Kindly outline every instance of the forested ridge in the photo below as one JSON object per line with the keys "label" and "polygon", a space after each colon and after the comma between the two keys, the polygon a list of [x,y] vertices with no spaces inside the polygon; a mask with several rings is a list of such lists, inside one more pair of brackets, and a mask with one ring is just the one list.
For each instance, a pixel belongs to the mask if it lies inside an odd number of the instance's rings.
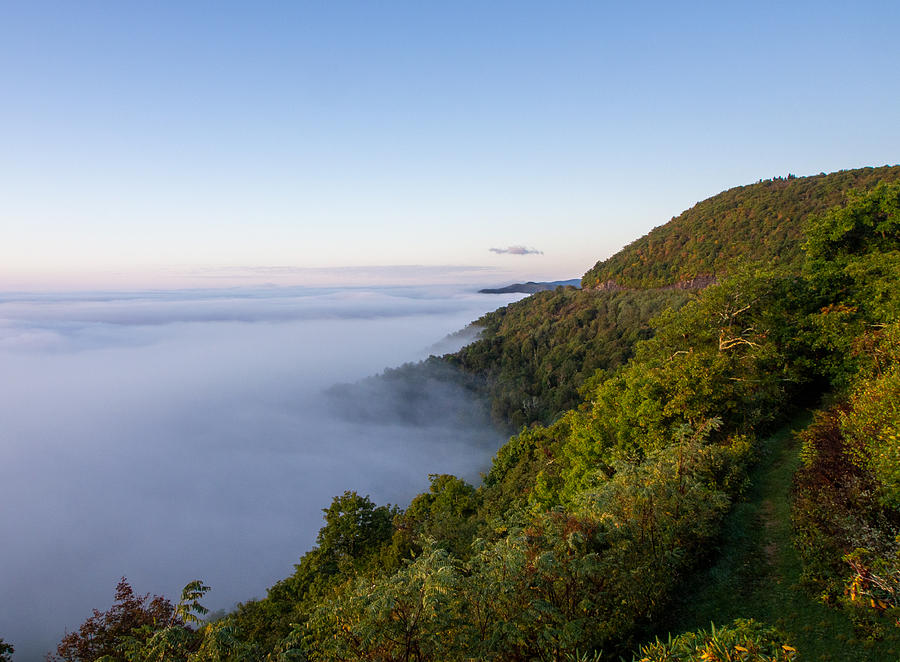
{"label": "forested ridge", "polygon": [[[464,382],[485,392],[496,420],[520,430],[499,450],[480,486],[441,474],[405,508],[377,504],[351,490],[333,499],[314,547],[261,599],[247,602],[215,621],[202,620],[203,583],[189,583],[179,602],[136,594],[123,579],[111,610],[97,613],[63,639],[54,657],[64,660],[510,660],[715,660],[894,659],[900,604],[900,166],[769,181],[724,192],[699,204],[586,273],[584,290],[565,288],[539,293],[481,318],[482,336],[452,356],[431,360],[431,369],[460,368]],[[837,626],[799,625],[787,617],[799,602],[816,603]],[[718,283],[696,292],[657,289],[702,273],[716,275]],[[784,537],[731,548],[732,538],[770,527]],[[635,289],[615,292],[589,289],[607,280]],[[706,568],[735,567],[732,585]],[[796,578],[780,560],[790,552],[797,561]],[[766,503],[783,493],[784,513]],[[754,502],[757,521],[744,516]],[[796,418],[810,409],[809,425]]]}
{"label": "forested ridge", "polygon": [[668,286],[702,276],[723,275],[742,261],[765,261],[790,267],[797,265],[802,258],[803,229],[808,218],[843,202],[848,190],[866,190],[881,182],[900,181],[900,166],[885,166],[877,168],[863,168],[801,178],[789,175],[733,188],[700,202],[632,243],[608,259],[599,262],[583,276],[582,287],[591,288],[611,281],[620,287],[643,288]]}

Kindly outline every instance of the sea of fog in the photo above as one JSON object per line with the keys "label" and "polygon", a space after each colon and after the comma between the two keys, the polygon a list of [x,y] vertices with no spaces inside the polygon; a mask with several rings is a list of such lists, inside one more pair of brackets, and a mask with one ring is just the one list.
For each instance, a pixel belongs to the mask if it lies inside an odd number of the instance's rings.
{"label": "sea of fog", "polygon": [[[0,629],[0,637],[16,646],[16,661],[42,660],[67,629],[75,630],[94,608],[108,609],[119,577],[126,576],[137,592],[177,597],[188,580],[201,579],[213,588],[204,603],[214,611],[265,594],[266,587],[293,572],[293,565],[314,543],[325,506],[346,489],[369,495],[376,502],[404,505],[428,484],[428,473],[453,473],[475,482],[502,441],[502,434],[480,422],[423,426],[375,414],[361,420],[322,394],[331,384],[355,381],[396,365],[455,349],[463,340],[439,341],[484,313],[523,295],[479,295],[456,288],[277,288],[124,293],[0,294]],[[465,394],[447,388],[434,396],[465,412]]]}

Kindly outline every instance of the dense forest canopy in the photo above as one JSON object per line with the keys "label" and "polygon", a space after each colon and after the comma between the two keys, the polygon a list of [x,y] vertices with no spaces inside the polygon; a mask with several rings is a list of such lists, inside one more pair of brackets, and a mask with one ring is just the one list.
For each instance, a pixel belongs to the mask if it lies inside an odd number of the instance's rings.
{"label": "dense forest canopy", "polygon": [[[61,642],[56,657],[63,660],[609,660],[715,660],[884,659],[896,654],[900,583],[900,166],[762,182],[715,195],[586,273],[586,288],[608,280],[633,288],[658,288],[692,275],[715,274],[719,282],[699,291],[614,291],[559,289],[534,295],[480,319],[483,336],[454,355],[431,361],[429,375],[456,366],[469,388],[486,390],[496,420],[521,428],[499,451],[482,483],[476,486],[449,475],[433,475],[430,488],[401,510],[348,490],[324,510],[325,522],[314,548],[300,558],[293,574],[213,623],[199,621],[204,585],[188,584],[179,603],[135,595],[123,579],[110,612],[98,612]],[[755,596],[790,594],[769,613],[789,614],[793,604],[824,604],[851,635],[805,629],[780,614],[760,623],[751,600],[733,594],[727,608],[702,613],[707,623],[733,611],[741,617],[699,629],[671,630],[677,605],[703,604],[702,566],[725,561],[729,527],[750,499],[775,452],[800,462],[793,484],[790,521],[799,556],[797,586],[783,572],[780,560],[794,554],[790,545],[765,545],[752,560],[757,585],[740,589]],[[775,433],[808,408],[818,409],[799,437]],[[761,509],[760,529],[777,525],[771,503]],[[384,378],[423,375],[411,366]]]}

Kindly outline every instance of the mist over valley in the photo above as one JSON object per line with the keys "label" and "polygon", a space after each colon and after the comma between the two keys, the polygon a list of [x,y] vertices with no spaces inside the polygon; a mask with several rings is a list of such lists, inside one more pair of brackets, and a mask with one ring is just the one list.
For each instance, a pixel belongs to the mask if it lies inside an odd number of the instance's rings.
{"label": "mist over valley", "polygon": [[0,554],[0,632],[16,646],[16,660],[42,659],[67,628],[76,629],[93,608],[107,608],[119,577],[126,576],[137,591],[175,596],[185,583],[198,577],[214,588],[205,601],[214,610],[261,595],[312,545],[331,497],[348,490],[403,506],[428,484],[428,473],[452,473],[476,482],[505,436],[495,428],[472,390],[432,374],[416,382],[414,400],[400,370],[376,379],[370,376],[439,351],[452,351],[474,337],[471,329],[449,337],[485,312],[521,296],[471,295],[446,286],[369,289],[277,288],[159,292],[4,295],[0,301],[0,366],[4,375],[0,405],[3,427],[0,448],[0,527],[5,541]]}

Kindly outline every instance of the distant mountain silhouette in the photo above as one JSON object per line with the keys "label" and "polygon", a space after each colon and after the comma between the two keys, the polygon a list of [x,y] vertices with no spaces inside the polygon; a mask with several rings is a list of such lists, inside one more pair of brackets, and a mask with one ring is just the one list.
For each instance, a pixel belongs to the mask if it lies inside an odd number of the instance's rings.
{"label": "distant mountain silhouette", "polygon": [[567,280],[547,282],[536,282],[530,281],[526,283],[517,283],[501,288],[491,289],[491,288],[479,290],[479,293],[495,294],[518,293],[533,293],[546,290],[552,290],[560,286],[572,286],[577,288],[581,286],[581,278],[576,278]]}

